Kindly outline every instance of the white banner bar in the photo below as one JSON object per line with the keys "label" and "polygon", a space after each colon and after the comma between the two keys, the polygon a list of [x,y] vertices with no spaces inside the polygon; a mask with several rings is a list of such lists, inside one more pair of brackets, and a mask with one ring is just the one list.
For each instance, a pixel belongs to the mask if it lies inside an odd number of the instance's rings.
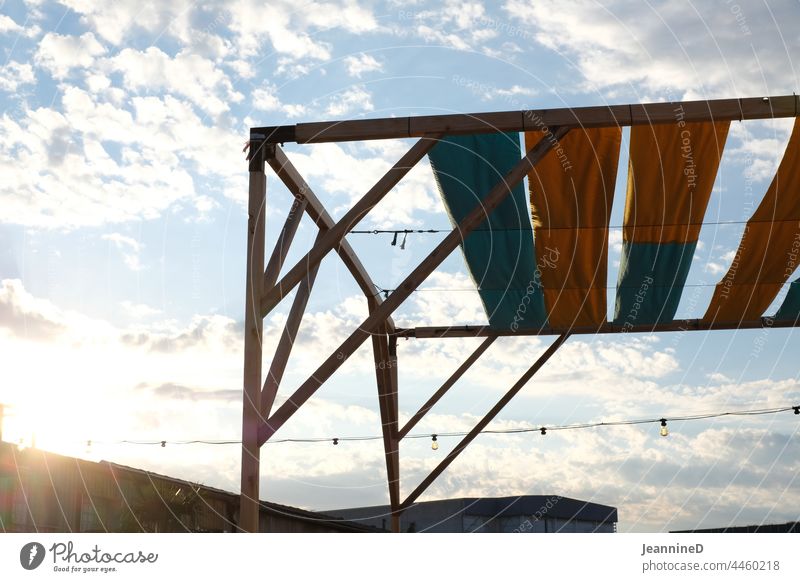
{"label": "white banner bar", "polygon": [[568,534],[553,535],[483,534],[255,534],[4,534],[0,536],[0,580],[105,580],[117,582],[148,580],[218,580],[229,582],[238,577],[268,581],[305,580],[387,581],[450,580],[537,580],[550,579],[635,580],[800,580],[799,538],[791,534]]}

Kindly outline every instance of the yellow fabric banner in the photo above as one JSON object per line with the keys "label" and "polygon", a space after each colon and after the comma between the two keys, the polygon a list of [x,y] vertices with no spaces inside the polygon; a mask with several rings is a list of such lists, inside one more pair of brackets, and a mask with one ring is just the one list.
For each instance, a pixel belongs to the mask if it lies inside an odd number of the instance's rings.
{"label": "yellow fabric banner", "polygon": [[796,268],[800,257],[800,118],[797,118],[783,158],[775,176],[758,208],[747,224],[737,252],[727,273],[716,287],[704,320],[729,321],[753,320],[762,316]]}
{"label": "yellow fabric banner", "polygon": [[640,243],[683,243],[697,241],[729,129],[729,122],[716,122],[686,123],[680,120],[672,124],[634,126],[631,130],[627,196],[624,217],[623,240]]}
{"label": "yellow fabric banner", "polygon": [[[621,140],[621,128],[602,128],[598,129],[572,129],[561,141],[528,175],[538,272],[541,277],[549,325],[559,327],[599,325],[606,320],[607,307],[606,303],[608,228],[613,199]],[[540,132],[527,132],[525,137],[527,150],[544,138]]]}

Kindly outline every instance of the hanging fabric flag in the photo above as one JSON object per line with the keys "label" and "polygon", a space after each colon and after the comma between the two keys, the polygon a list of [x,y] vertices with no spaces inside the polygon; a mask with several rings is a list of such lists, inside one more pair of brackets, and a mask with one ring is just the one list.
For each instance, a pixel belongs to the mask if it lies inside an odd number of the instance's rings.
{"label": "hanging fabric flag", "polygon": [[774,317],[775,319],[782,320],[796,320],[800,319],[800,279],[797,279],[791,283],[787,294],[781,306]]}
{"label": "hanging fabric flag", "polygon": [[694,254],[702,223],[719,166],[729,127],[729,122],[712,122],[685,123],[678,115],[676,123],[634,126],[631,130],[627,193],[623,224],[623,241],[617,287],[615,323],[626,326],[643,325],[672,321],[675,315]]}
{"label": "hanging fabric flag", "polygon": [[[534,275],[536,266],[532,232],[524,188],[521,183],[512,189],[510,194],[461,244],[469,271],[476,284],[491,327],[497,329],[509,329],[541,327],[546,321],[541,285]],[[484,199],[489,192],[522,157],[518,132],[480,135],[450,136],[442,139],[428,154],[436,181],[454,227]]]}
{"label": "hanging fabric flag", "polygon": [[[605,322],[607,311],[606,287],[607,283],[608,228],[615,186],[622,131],[619,127],[591,129],[572,129],[535,167],[528,175],[537,264],[544,292],[544,300],[550,326],[562,328],[599,325]],[[542,132],[526,132],[526,149],[531,148],[543,138]]]}
{"label": "hanging fabric flag", "polygon": [[800,257],[800,118],[798,118],[778,170],[761,203],[745,227],[741,242],[728,272],[717,285],[704,320],[730,322],[756,319],[762,316],[796,268]]}

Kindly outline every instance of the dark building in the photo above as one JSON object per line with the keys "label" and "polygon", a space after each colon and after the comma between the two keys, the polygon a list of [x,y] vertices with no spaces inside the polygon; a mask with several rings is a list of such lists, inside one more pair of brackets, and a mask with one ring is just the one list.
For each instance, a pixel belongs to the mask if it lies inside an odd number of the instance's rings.
{"label": "dark building", "polygon": [[[465,498],[423,502],[416,504],[404,511],[401,518],[401,531],[450,533],[475,532],[559,533],[563,532],[588,533],[616,532],[617,509],[609,506],[558,496],[527,495],[522,496],[495,498]],[[370,507],[330,510],[326,513],[359,523],[387,530],[391,521],[389,506]]]}
{"label": "dark building", "polygon": [[[19,450],[15,445],[0,442],[0,532],[231,532],[236,530],[239,507],[239,494],[104,461],[93,462],[34,449]],[[376,532],[374,528],[318,513],[261,501],[259,532]]]}

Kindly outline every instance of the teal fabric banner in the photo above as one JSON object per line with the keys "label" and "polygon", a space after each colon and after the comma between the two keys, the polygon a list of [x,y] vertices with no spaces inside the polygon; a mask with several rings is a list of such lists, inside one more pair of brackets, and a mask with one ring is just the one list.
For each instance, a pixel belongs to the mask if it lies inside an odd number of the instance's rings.
{"label": "teal fabric banner", "polygon": [[621,325],[646,325],[672,321],[676,313],[696,248],[696,241],[684,243],[630,243],[624,240],[618,279],[614,323]]}
{"label": "teal fabric banner", "polygon": [[[521,182],[477,229],[470,233],[461,244],[469,271],[476,284],[491,326],[495,329],[509,329],[542,327],[547,322],[540,279],[537,275],[535,254],[528,202],[524,187]],[[438,187],[453,225],[457,225],[489,192],[522,157],[518,133],[445,137],[430,151],[429,157]]]}
{"label": "teal fabric banner", "polygon": [[786,297],[777,312],[774,318],[780,320],[797,320],[800,316],[800,277],[791,283]]}

